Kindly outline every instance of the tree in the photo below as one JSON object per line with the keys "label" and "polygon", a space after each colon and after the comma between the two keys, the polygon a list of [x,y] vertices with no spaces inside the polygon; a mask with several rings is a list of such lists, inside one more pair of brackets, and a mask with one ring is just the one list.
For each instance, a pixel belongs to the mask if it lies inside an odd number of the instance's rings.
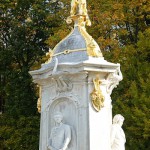
{"label": "tree", "polygon": [[[36,106],[37,96],[37,88],[32,82],[31,76],[29,75],[28,71],[38,66],[42,61],[42,56],[48,51],[49,47],[46,42],[49,36],[54,34],[54,28],[60,26],[56,19],[54,22],[54,18],[56,11],[62,7],[58,2],[53,2],[46,0],[1,0],[1,20],[0,24],[1,28],[0,43],[1,48],[0,51],[0,99],[2,103],[2,107],[3,113],[0,117],[1,117],[0,142],[0,147],[3,149],[37,149],[38,145],[39,123],[39,116],[37,112]],[[33,133],[29,136],[29,133]]]}

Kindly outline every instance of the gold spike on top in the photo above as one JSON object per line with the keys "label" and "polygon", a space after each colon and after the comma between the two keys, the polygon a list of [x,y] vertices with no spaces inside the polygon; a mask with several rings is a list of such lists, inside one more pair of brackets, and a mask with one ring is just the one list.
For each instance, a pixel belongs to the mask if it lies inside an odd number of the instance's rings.
{"label": "gold spike on top", "polygon": [[86,30],[85,25],[90,26],[91,26],[91,22],[88,15],[87,11],[87,7],[86,0],[72,0],[71,3],[71,8],[70,15],[67,19],[66,21],[68,24],[72,23],[73,20],[75,22],[75,26],[78,26],[80,32],[84,38],[86,42],[87,52],[89,56],[98,57],[103,57],[103,56],[99,47],[95,40],[88,34]]}
{"label": "gold spike on top", "polygon": [[91,22],[88,15],[86,5],[86,0],[72,0],[71,3],[71,9],[70,14],[71,16],[67,18],[70,19],[74,16],[83,16],[87,26],[91,26]]}
{"label": "gold spike on top", "polygon": [[[86,30],[85,25],[90,26],[91,26],[91,22],[88,15],[87,10],[86,0],[72,0],[71,3],[71,8],[70,15],[67,19],[66,22],[69,24],[73,22],[71,21],[74,21],[74,25],[76,28],[77,26],[79,31],[85,40],[86,42],[86,48],[70,50],[64,50],[64,52],[59,53],[55,53],[55,47],[54,50],[50,50],[47,54],[47,55],[49,58],[49,59],[46,63],[52,62],[51,61],[53,57],[58,55],[65,54],[65,55],[73,52],[80,51],[87,51],[87,53],[89,56],[96,57],[103,57],[103,56],[99,47],[95,40],[88,34]],[[73,31],[65,38],[66,39],[71,35]],[[62,43],[64,40],[61,41],[61,42]]]}

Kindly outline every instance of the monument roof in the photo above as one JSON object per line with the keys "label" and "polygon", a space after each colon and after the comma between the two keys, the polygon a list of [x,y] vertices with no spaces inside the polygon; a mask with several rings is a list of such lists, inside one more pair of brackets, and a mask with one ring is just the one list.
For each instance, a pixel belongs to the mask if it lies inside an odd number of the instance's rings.
{"label": "monument roof", "polygon": [[88,15],[86,5],[86,1],[78,1],[78,3],[74,3],[74,1],[72,1],[71,6],[70,16],[69,16],[66,21],[69,25],[72,22],[74,22],[74,28],[72,32],[66,37],[61,41],[58,43],[54,49],[49,51],[47,54],[49,57],[49,59],[47,63],[49,63],[55,58],[57,58],[58,62],[64,63],[79,62],[84,61],[89,59],[89,57],[94,57],[98,58],[99,57],[103,58],[103,56],[99,47],[95,40],[88,34],[85,27],[86,25],[89,26],[91,25],[91,22]]}
{"label": "monument roof", "polygon": [[78,62],[83,61],[88,59],[88,55],[86,51],[87,50],[86,46],[86,42],[84,38],[79,30],[79,28],[77,25],[68,36],[57,44],[53,51],[54,51],[54,56],[56,55],[57,58],[59,62],[63,63],[64,62]]}
{"label": "monument roof", "polygon": [[115,72],[116,68],[120,67],[120,64],[115,64],[108,62],[104,59],[101,51],[96,41],[87,33],[85,25],[90,26],[91,24],[89,17],[87,13],[86,4],[86,0],[81,1],[83,0],[78,1],[78,3],[73,3],[76,2],[72,0],[71,6],[71,10],[70,15],[67,19],[67,23],[75,22],[74,23],[74,28],[68,36],[63,39],[57,44],[53,50],[51,50],[46,54],[49,56],[49,60],[43,64],[42,65],[40,69],[34,71],[30,71],[30,73],[36,83],[44,82],[45,79],[49,79],[60,75],[61,74],[77,74],[83,72],[85,72],[84,73],[93,71],[94,72],[103,72],[105,76],[109,73]]}

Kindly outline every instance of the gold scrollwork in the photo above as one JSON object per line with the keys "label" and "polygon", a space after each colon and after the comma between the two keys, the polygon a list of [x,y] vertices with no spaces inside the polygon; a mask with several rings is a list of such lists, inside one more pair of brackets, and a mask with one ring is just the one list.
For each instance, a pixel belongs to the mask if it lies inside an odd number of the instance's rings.
{"label": "gold scrollwork", "polygon": [[[66,21],[69,25],[73,20],[75,24],[74,26],[76,27],[77,26],[86,43],[86,48],[83,49],[65,50],[62,52],[56,53],[55,55],[55,51],[57,47],[57,45],[52,52],[52,50],[50,50],[47,54],[48,58],[49,58],[47,62],[46,63],[52,62],[51,61],[54,56],[57,56],[62,54],[66,55],[73,52],[82,51],[86,50],[88,55],[88,56],[97,57],[103,57],[102,53],[99,46],[95,40],[88,34],[86,30],[85,25],[90,26],[91,24],[91,22],[88,15],[87,10],[86,0],[72,0],[71,3],[71,8],[70,15],[67,19]],[[61,43],[71,35],[74,31],[74,29],[66,38],[61,41]]]}
{"label": "gold scrollwork", "polygon": [[41,98],[38,98],[37,105],[38,112],[41,113]]}
{"label": "gold scrollwork", "polygon": [[55,53],[51,50],[50,49],[48,53],[46,53],[46,56],[48,56],[48,59],[46,63],[52,62],[51,61],[54,54]]}
{"label": "gold scrollwork", "polygon": [[37,101],[37,108],[39,113],[41,113],[41,86],[37,86],[39,87],[39,97]]}
{"label": "gold scrollwork", "polygon": [[86,42],[87,52],[88,55],[94,57],[103,57],[102,53],[98,45],[94,39],[88,34],[86,30],[85,25],[90,26],[91,26],[91,22],[88,15],[86,5],[86,0],[72,0],[71,3],[71,10],[70,15],[67,19],[66,21],[69,25],[74,19],[75,25],[76,27],[77,25],[81,34],[84,38]]}
{"label": "gold scrollwork", "polygon": [[79,26],[79,30],[82,35],[84,38],[86,42],[87,52],[88,55],[94,57],[103,57],[102,53],[98,45],[94,39],[93,40],[92,36],[89,35],[86,30],[84,26]]}
{"label": "gold scrollwork", "polygon": [[86,20],[86,25],[91,26],[91,22],[88,15],[87,10],[86,0],[73,0],[71,1],[71,5],[70,18],[69,16],[67,22],[70,23],[71,23],[73,18],[71,17],[78,16],[84,16],[85,22]]}
{"label": "gold scrollwork", "polygon": [[93,79],[94,86],[94,90],[92,91],[90,95],[91,95],[91,101],[94,108],[98,113],[103,106],[104,108],[104,97],[100,88],[101,82],[99,78],[98,77],[95,79]]}

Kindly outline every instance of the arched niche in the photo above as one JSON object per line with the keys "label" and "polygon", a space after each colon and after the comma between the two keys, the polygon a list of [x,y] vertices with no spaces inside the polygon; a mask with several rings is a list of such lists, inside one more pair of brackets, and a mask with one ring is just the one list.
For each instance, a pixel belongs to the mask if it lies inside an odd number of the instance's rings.
{"label": "arched niche", "polygon": [[55,123],[53,117],[55,113],[56,112],[60,111],[63,115],[63,123],[69,125],[71,128],[71,138],[72,136],[69,148],[69,150],[76,150],[77,142],[78,125],[78,106],[77,101],[70,98],[65,97],[61,97],[59,98],[58,98],[54,100],[53,101],[49,107],[49,112],[48,119],[49,117],[48,126],[48,135],[49,133],[48,138],[50,135],[51,130],[55,125]]}

